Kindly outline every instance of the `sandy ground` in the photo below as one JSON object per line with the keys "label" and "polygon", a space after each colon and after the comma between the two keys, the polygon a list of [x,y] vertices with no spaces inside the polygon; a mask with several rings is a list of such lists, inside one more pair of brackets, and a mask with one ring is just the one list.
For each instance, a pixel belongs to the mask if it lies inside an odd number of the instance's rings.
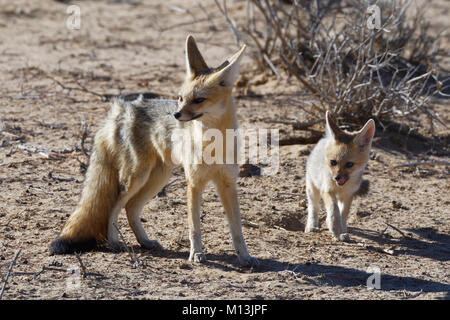
{"label": "sandy ground", "polygon": [[[0,256],[1,284],[16,250],[21,251],[4,293],[6,299],[449,299],[450,285],[450,179],[450,166],[441,164],[394,168],[395,165],[426,160],[449,161],[448,131],[437,127],[441,147],[394,135],[378,133],[365,177],[372,182],[369,196],[354,201],[349,222],[351,242],[346,244],[333,242],[322,217],[322,232],[313,234],[303,233],[306,214],[304,182],[305,161],[313,145],[280,146],[280,168],[275,176],[241,177],[238,182],[244,234],[251,254],[260,260],[261,266],[255,269],[240,268],[234,254],[222,207],[211,185],[205,191],[202,221],[203,241],[208,262],[196,265],[187,261],[189,250],[183,171],[176,169],[166,196],[153,199],[145,208],[142,217],[147,232],[164,246],[165,250],[159,253],[147,252],[139,247],[126,221],[125,214],[120,215],[119,225],[126,242],[140,262],[133,264],[128,253],[115,253],[104,250],[86,253],[80,256],[88,275],[79,278],[72,269],[80,270],[80,263],[74,255],[50,256],[48,248],[75,207],[82,189],[87,158],[80,145],[84,125],[89,126],[85,147],[89,149],[95,133],[110,106],[96,95],[149,91],[175,95],[184,77],[184,41],[188,33],[194,34],[208,63],[215,65],[237,49],[231,34],[212,1],[202,1],[202,8],[194,1],[75,1],[81,7],[81,30],[69,30],[66,26],[68,4],[54,1],[21,1],[0,1],[0,211]],[[283,102],[290,98],[307,99],[300,89],[284,81],[258,77],[248,55],[244,58],[242,70],[249,82],[236,91],[240,126],[246,128],[278,128],[282,136],[296,134],[287,126],[266,123],[271,119],[304,119],[298,108]],[[443,0],[433,6],[433,28],[448,28],[449,3]],[[381,289],[368,290],[367,281],[372,274],[379,269]],[[448,124],[448,101],[435,101],[436,109]],[[244,11],[244,2],[229,3],[231,12]],[[188,13],[175,10],[170,5],[190,9]],[[448,37],[442,43],[449,49]]]}

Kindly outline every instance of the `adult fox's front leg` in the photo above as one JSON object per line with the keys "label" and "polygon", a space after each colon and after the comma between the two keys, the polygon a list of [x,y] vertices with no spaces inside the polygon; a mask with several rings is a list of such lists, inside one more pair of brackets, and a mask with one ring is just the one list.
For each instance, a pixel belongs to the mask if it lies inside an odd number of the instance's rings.
{"label": "adult fox's front leg", "polygon": [[190,252],[189,261],[200,262],[207,261],[203,251],[201,235],[200,216],[202,200],[202,195],[204,187],[204,183],[193,184],[188,181],[187,185],[188,213],[189,236],[190,242]]}
{"label": "adult fox's front leg", "polygon": [[215,179],[216,187],[225,210],[232,239],[240,264],[247,266],[254,266],[258,264],[258,260],[250,256],[244,239],[242,231],[241,218],[237,193],[236,182],[228,177],[222,178]]}

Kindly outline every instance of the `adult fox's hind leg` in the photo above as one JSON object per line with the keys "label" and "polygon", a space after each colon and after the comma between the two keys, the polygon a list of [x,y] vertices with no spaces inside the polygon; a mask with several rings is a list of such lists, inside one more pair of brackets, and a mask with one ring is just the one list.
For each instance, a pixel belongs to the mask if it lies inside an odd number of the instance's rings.
{"label": "adult fox's hind leg", "polygon": [[161,250],[162,246],[155,240],[150,240],[143,226],[140,218],[143,208],[147,202],[151,199],[163,188],[167,181],[171,171],[171,169],[158,164],[152,170],[146,183],[136,195],[130,199],[126,205],[126,210],[127,218],[131,228],[140,244],[147,249],[152,250]]}
{"label": "adult fox's hind leg", "polygon": [[133,173],[125,172],[120,175],[123,177],[132,177],[127,179],[121,179],[122,190],[118,200],[112,210],[109,218],[108,229],[107,241],[110,248],[114,251],[124,251],[125,247],[123,243],[119,239],[119,233],[117,224],[118,216],[123,208],[128,202],[132,198],[139,193],[146,183],[148,179],[151,169],[154,166],[150,163],[148,168],[134,171]]}

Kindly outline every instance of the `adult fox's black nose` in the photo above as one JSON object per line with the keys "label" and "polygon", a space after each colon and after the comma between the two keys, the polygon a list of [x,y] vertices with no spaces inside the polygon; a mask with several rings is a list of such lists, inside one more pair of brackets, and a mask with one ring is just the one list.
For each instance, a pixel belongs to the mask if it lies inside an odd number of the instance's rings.
{"label": "adult fox's black nose", "polygon": [[338,174],[335,178],[336,181],[340,180],[342,177],[339,175]]}
{"label": "adult fox's black nose", "polygon": [[181,113],[180,112],[176,112],[172,115],[177,119],[181,117]]}

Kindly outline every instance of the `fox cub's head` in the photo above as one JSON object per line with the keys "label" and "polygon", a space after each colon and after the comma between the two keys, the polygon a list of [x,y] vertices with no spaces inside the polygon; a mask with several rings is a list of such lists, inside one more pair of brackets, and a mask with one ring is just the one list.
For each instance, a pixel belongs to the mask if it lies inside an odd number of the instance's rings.
{"label": "fox cub's head", "polygon": [[327,110],[326,117],[326,135],[328,141],[326,147],[326,158],[333,178],[338,186],[342,186],[353,177],[359,178],[367,163],[373,136],[375,132],[375,124],[372,119],[368,121],[360,131],[350,133],[342,131],[331,118],[330,114]]}
{"label": "fox cub's head", "polygon": [[216,68],[209,68],[202,57],[192,36],[188,36],[186,42],[186,66],[187,72],[185,81],[180,91],[178,103],[178,111],[173,116],[180,121],[188,121],[201,118],[204,119],[219,119],[225,112],[231,97],[232,88],[239,72],[239,66],[240,60],[245,49],[245,45],[234,55]]}

